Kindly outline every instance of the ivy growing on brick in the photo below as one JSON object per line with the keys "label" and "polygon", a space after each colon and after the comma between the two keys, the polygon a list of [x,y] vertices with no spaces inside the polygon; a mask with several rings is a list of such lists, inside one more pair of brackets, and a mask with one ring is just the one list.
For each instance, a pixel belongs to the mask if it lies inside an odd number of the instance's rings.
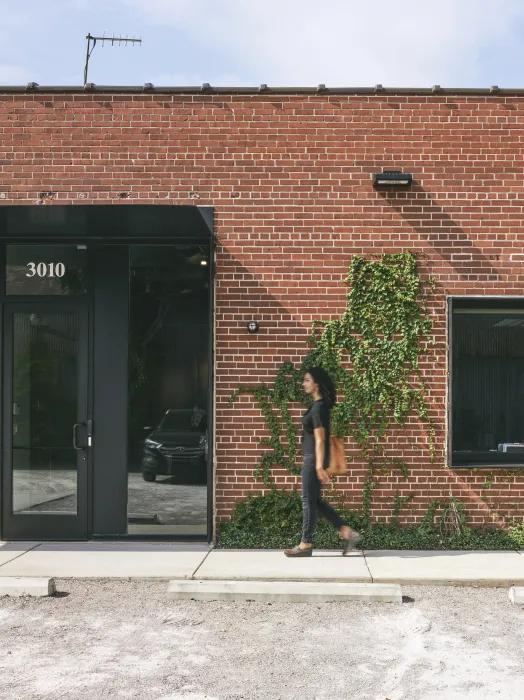
{"label": "ivy growing on brick", "polygon": [[298,404],[306,407],[311,399],[302,390],[303,373],[312,366],[322,366],[329,372],[337,387],[340,398],[332,413],[333,432],[341,437],[350,436],[358,446],[361,457],[366,458],[371,469],[366,483],[365,508],[369,514],[371,490],[379,484],[374,475],[378,467],[383,473],[394,468],[399,468],[407,479],[408,466],[403,460],[388,460],[385,451],[385,443],[392,426],[404,427],[408,418],[415,414],[426,427],[430,454],[434,460],[434,429],[428,413],[426,389],[420,368],[420,359],[432,349],[431,322],[427,307],[428,297],[433,288],[433,280],[425,281],[419,276],[416,256],[410,251],[396,254],[386,254],[368,259],[358,256],[353,257],[345,283],[350,289],[345,310],[340,318],[314,321],[309,340],[310,349],[299,368],[290,362],[282,363],[273,385],[242,386],[228,399],[232,404],[240,394],[251,394],[256,400],[265,420],[270,435],[260,441],[266,450],[260,457],[255,474],[268,486],[271,482],[271,468],[278,464],[293,473],[299,473],[298,435],[300,427],[292,418],[291,406]]}

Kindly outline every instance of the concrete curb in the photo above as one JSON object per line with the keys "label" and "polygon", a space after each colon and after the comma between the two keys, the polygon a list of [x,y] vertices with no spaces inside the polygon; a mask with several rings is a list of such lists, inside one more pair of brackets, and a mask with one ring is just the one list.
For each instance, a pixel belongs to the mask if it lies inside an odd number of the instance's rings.
{"label": "concrete curb", "polygon": [[171,580],[168,586],[168,597],[177,600],[219,601],[238,602],[243,601],[266,602],[292,602],[315,603],[357,601],[402,603],[402,595],[400,586],[395,584],[351,583],[322,583],[282,581],[196,580]]}
{"label": "concrete curb", "polygon": [[419,586],[438,586],[455,587],[459,588],[463,587],[478,588],[506,588],[515,583],[514,579],[507,578],[493,579],[454,578],[450,577],[448,579],[440,578],[415,576],[413,577],[383,578],[373,579],[374,583],[381,584],[396,583],[400,585]]}
{"label": "concrete curb", "polygon": [[24,596],[39,597],[46,597],[55,594],[55,586],[54,579],[50,578],[7,577],[4,577],[0,579],[0,596],[5,596],[20,597]]}
{"label": "concrete curb", "polygon": [[524,587],[520,587],[512,586],[509,590],[508,596],[511,602],[515,604],[524,604]]}

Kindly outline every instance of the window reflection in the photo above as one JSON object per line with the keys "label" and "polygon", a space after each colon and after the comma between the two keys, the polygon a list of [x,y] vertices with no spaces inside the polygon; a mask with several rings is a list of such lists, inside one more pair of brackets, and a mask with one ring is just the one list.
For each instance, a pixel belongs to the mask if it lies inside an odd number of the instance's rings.
{"label": "window reflection", "polygon": [[72,446],[71,431],[77,421],[79,321],[76,312],[40,313],[36,307],[34,312],[16,312],[13,316],[13,364],[12,379],[13,401],[12,444],[13,512],[27,514],[44,513],[76,515],[77,511],[77,454]]}
{"label": "window reflection", "polygon": [[481,308],[459,309],[454,312],[452,333],[453,367],[452,401],[453,457],[454,464],[497,463],[501,462],[522,463],[524,459],[524,420],[522,408],[524,403],[524,309],[485,309]]}
{"label": "window reflection", "polygon": [[129,477],[128,516],[130,534],[207,535],[208,391],[209,319],[209,249],[205,246],[137,246],[130,247]]}

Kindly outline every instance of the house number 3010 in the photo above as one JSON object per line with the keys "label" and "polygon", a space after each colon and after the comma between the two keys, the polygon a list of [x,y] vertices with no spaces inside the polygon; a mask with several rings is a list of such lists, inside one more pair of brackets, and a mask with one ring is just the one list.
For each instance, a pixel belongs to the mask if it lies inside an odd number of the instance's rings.
{"label": "house number 3010", "polygon": [[65,272],[65,267],[63,263],[51,263],[47,264],[43,262],[36,263],[32,262],[27,264],[28,271],[25,276],[30,278],[35,276],[44,277],[56,277],[60,278],[64,276]]}

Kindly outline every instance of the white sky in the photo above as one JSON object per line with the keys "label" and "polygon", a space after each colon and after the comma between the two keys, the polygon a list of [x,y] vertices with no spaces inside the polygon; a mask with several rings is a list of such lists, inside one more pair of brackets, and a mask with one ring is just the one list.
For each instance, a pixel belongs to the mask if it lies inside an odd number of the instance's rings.
{"label": "white sky", "polygon": [[82,85],[87,33],[134,35],[143,39],[142,47],[96,47],[91,59],[89,80],[99,85],[140,85],[147,81],[157,85],[198,85],[204,82],[226,86],[267,84],[271,86],[309,86],[324,82],[329,86],[430,86],[437,83],[445,87],[523,87],[524,0],[328,0],[0,0],[0,86],[35,81],[42,85]]}

